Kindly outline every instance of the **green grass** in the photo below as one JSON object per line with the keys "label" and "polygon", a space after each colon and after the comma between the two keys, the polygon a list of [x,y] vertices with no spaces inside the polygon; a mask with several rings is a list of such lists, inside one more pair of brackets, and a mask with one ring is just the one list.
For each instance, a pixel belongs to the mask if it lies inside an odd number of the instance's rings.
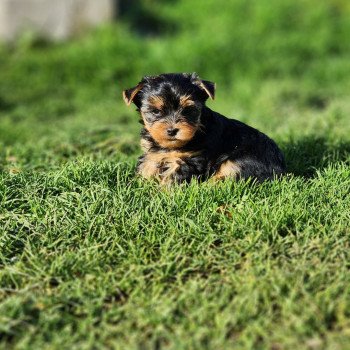
{"label": "green grass", "polygon": [[[64,44],[48,44],[30,35],[24,35],[13,45],[0,48],[0,347],[22,349],[344,349],[350,349],[350,122],[350,41],[350,7],[346,0],[271,1],[181,0],[160,2],[148,0],[141,6],[126,13],[120,23],[106,26]],[[140,153],[138,115],[123,105],[121,89],[133,86],[142,75],[173,71],[196,71],[204,78],[218,82],[217,98],[209,107],[258,128],[276,140],[284,152],[290,174],[280,181],[257,184],[250,182],[195,183],[165,189],[134,176],[136,158]]]}

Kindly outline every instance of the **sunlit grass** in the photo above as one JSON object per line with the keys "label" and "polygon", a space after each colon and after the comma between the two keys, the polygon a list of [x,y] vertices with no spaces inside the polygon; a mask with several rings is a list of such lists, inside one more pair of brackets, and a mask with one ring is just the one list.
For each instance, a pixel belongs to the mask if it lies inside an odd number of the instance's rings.
{"label": "sunlit grass", "polygon": [[[32,37],[24,37],[13,47],[0,49],[0,321],[0,343],[3,348],[39,349],[43,348],[192,349],[346,349],[350,340],[350,279],[349,275],[350,169],[350,87],[349,8],[346,1],[204,1],[144,2],[143,17],[152,19],[155,14],[161,23],[145,36],[140,35],[138,12],[128,13],[124,22],[102,28],[65,44],[46,45]],[[121,89],[133,86],[142,76],[165,71],[196,71],[204,78],[218,82],[217,99],[209,103],[212,109],[250,124],[274,138],[285,153],[289,174],[280,181],[257,184],[250,182],[195,183],[167,188],[135,177],[134,170],[137,157],[140,125],[134,108],[126,108],[121,97]]]}

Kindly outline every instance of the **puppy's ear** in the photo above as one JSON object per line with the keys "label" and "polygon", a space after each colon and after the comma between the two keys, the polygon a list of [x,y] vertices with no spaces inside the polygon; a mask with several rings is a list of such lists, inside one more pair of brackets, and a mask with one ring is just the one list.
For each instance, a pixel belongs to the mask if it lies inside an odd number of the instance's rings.
{"label": "puppy's ear", "polygon": [[200,80],[198,86],[203,89],[212,100],[214,100],[215,96],[215,94],[216,84],[212,82],[204,80]]}
{"label": "puppy's ear", "polygon": [[125,102],[127,105],[128,106],[132,103],[134,99],[138,92],[142,89],[143,85],[144,84],[140,83],[138,85],[132,88],[124,90],[123,93],[123,98]]}
{"label": "puppy's ear", "polygon": [[193,83],[203,90],[213,101],[215,97],[215,92],[216,84],[212,82],[205,80],[200,79],[196,73],[192,73],[191,77],[192,83]]}

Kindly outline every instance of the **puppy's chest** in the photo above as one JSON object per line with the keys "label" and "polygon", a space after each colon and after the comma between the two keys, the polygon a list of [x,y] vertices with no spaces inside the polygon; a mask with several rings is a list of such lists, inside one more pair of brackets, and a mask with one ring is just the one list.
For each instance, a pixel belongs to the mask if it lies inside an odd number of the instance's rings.
{"label": "puppy's chest", "polygon": [[140,175],[146,178],[156,178],[163,183],[189,181],[192,177],[204,175],[207,168],[207,160],[200,151],[193,152],[189,151],[179,151],[176,150],[170,151],[149,152],[140,157],[137,170]]}

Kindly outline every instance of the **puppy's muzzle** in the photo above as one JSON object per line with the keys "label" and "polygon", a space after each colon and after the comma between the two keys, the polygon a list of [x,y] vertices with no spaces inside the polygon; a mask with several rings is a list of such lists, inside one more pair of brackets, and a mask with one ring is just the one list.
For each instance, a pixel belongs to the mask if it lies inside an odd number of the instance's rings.
{"label": "puppy's muzzle", "polygon": [[168,128],[166,131],[168,136],[174,137],[178,133],[179,129],[177,128]]}

